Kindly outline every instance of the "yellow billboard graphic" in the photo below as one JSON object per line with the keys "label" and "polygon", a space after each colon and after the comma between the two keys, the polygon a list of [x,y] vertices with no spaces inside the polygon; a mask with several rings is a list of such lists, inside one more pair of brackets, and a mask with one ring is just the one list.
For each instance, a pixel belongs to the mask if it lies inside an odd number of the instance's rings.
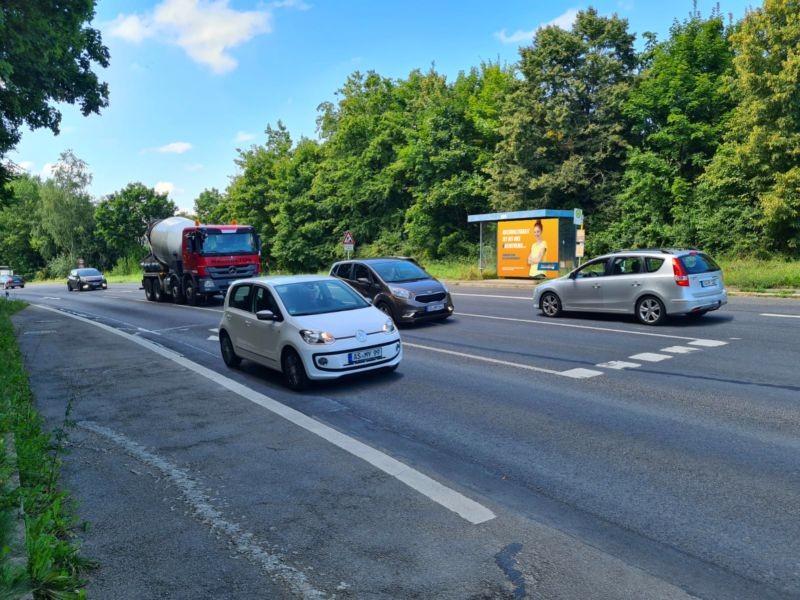
{"label": "yellow billboard graphic", "polygon": [[558,276],[559,258],[558,230],[559,224],[557,218],[544,218],[544,219],[509,221],[499,221],[497,227],[497,273],[499,277],[511,277],[554,278]]}

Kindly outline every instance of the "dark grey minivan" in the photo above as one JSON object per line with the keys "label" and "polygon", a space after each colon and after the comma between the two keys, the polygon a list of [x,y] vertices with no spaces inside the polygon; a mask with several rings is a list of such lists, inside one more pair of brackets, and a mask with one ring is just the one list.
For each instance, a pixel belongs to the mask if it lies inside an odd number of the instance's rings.
{"label": "dark grey minivan", "polygon": [[454,309],[451,297],[446,287],[410,259],[389,257],[345,261],[334,263],[329,274],[344,280],[363,295],[371,300],[375,306],[391,317],[397,323],[409,323],[427,320],[444,320],[452,314]]}

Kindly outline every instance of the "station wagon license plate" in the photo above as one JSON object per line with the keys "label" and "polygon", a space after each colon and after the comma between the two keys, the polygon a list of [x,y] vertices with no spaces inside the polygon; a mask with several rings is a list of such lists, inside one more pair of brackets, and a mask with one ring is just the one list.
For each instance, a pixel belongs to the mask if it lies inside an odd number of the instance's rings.
{"label": "station wagon license plate", "polygon": [[713,278],[711,279],[701,280],[701,283],[700,281],[702,287],[710,287],[715,285],[716,284],[716,280],[717,279]]}
{"label": "station wagon license plate", "polygon": [[371,362],[382,358],[382,347],[348,353],[348,364],[359,364],[367,362]]}
{"label": "station wagon license plate", "polygon": [[436,304],[432,304],[427,306],[426,309],[427,312],[434,312],[443,310],[446,306],[442,303],[438,303]]}

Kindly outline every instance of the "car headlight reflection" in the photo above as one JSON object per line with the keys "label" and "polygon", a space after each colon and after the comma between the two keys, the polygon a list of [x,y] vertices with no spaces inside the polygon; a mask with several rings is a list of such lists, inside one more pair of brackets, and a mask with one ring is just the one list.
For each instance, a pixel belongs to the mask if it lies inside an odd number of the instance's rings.
{"label": "car headlight reflection", "polygon": [[386,333],[393,333],[396,329],[395,325],[392,319],[387,319],[384,324],[382,328],[382,331]]}
{"label": "car headlight reflection", "polygon": [[411,295],[409,291],[405,289],[397,287],[390,287],[390,292],[396,297],[406,299],[410,299]]}
{"label": "car headlight reflection", "polygon": [[301,330],[299,333],[305,342],[309,344],[331,344],[335,341],[335,337],[331,334],[325,331],[311,330]]}

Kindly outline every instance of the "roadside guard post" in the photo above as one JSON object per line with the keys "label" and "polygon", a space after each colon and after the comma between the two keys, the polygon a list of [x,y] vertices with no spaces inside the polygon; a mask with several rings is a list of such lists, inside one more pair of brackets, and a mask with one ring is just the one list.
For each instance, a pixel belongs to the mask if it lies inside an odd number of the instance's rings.
{"label": "roadside guard post", "polygon": [[353,236],[351,232],[347,230],[344,235],[342,242],[343,249],[348,260],[354,249],[355,245],[355,241]]}
{"label": "roadside guard post", "polygon": [[[540,209],[536,210],[468,215],[468,223],[479,223],[479,269],[483,271],[485,264],[483,230],[483,223],[497,223],[497,277],[542,279],[558,277],[560,270],[568,270],[577,266],[577,258],[583,255],[583,242],[585,238],[583,227],[583,213],[581,209],[567,210]],[[580,227],[580,236],[575,228]]]}

